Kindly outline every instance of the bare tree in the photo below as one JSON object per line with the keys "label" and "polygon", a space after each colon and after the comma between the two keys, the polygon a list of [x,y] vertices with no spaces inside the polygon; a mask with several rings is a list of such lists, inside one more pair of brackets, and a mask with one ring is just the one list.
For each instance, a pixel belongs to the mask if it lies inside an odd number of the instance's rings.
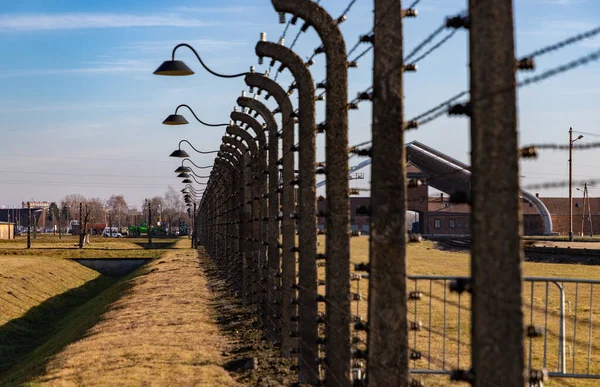
{"label": "bare tree", "polygon": [[125,199],[123,195],[112,195],[107,201],[107,205],[109,209],[112,213],[113,219],[116,220],[119,228],[121,227],[121,223],[123,219],[127,214],[128,207]]}
{"label": "bare tree", "polygon": [[170,234],[174,222],[180,222],[186,215],[186,207],[181,194],[175,190],[172,186],[169,186],[164,198],[164,205],[163,216],[167,219],[168,231]]}

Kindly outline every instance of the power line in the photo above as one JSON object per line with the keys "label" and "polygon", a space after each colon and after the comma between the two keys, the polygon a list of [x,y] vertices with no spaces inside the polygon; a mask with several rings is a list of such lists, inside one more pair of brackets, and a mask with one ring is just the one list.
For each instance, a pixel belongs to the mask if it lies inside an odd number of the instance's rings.
{"label": "power line", "polygon": [[70,157],[64,156],[39,155],[27,154],[16,154],[0,153],[0,156],[17,157],[22,157],[45,158],[62,159],[77,160],[81,160],[104,161],[113,161],[136,162],[142,162],[149,163],[147,162],[160,163],[168,163],[169,161],[150,160],[128,159],[99,158]]}
{"label": "power line", "polygon": [[38,175],[46,175],[69,176],[73,176],[96,177],[117,177],[138,178],[167,179],[171,179],[171,177],[168,178],[163,176],[149,176],[129,175],[107,174],[100,174],[78,173],[71,173],[49,172],[42,172],[22,171],[0,170],[0,173],[13,173],[17,174]]}
{"label": "power line", "polygon": [[116,184],[94,183],[81,183],[69,182],[47,181],[18,180],[0,180],[0,183],[4,184],[21,185],[51,186],[56,186],[60,187],[64,186],[81,187],[95,187],[102,188],[100,187],[123,188],[162,188],[168,186],[168,184],[158,185],[154,184]]}
{"label": "power line", "polygon": [[583,134],[587,135],[600,137],[600,134],[598,133],[592,133],[588,132],[576,131],[574,129],[573,133]]}

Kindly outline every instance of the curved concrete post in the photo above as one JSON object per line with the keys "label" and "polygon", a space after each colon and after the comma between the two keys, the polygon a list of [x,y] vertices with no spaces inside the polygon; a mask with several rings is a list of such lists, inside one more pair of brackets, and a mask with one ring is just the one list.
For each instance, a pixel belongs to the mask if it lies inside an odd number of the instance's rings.
{"label": "curved concrete post", "polygon": [[350,347],[350,296],[349,206],[348,159],[348,95],[347,62],[345,41],[336,21],[318,4],[310,0],[271,0],[276,12],[287,12],[304,20],[315,29],[322,41],[326,59],[326,172],[327,176],[326,195],[327,200],[326,235],[326,358],[337,360],[326,363],[326,385],[350,385],[351,356]]}
{"label": "curved concrete post", "polygon": [[[312,76],[301,58],[289,49],[281,45],[267,42],[259,42],[256,47],[256,52],[259,57],[267,57],[277,60],[290,70],[294,77],[299,90],[299,171],[300,175],[298,181],[284,181],[284,184],[299,185],[298,212],[296,216],[299,220],[299,240],[298,247],[294,250],[299,252],[299,290],[298,303],[299,356],[298,367],[300,383],[315,384],[319,383],[318,349],[317,302],[318,293],[316,259],[317,247],[316,206],[316,155],[315,90]],[[283,150],[284,154],[295,151],[295,147]]]}
{"label": "curved concrete post", "polygon": [[268,263],[267,278],[268,276],[267,298],[268,304],[272,312],[267,320],[269,324],[267,334],[268,338],[272,341],[281,341],[281,284],[279,280],[281,276],[281,262],[279,248],[279,239],[280,237],[278,215],[279,215],[279,199],[278,195],[279,179],[279,174],[277,165],[279,156],[279,143],[278,126],[272,113],[266,105],[256,99],[245,97],[239,97],[237,100],[238,105],[251,111],[256,111],[256,114],[261,115],[266,124],[266,130],[268,134],[268,170],[262,172],[268,175],[268,216],[262,220],[266,221],[268,238],[267,242],[268,248]]}
{"label": "curved concrete post", "polygon": [[[239,290],[243,300],[246,301],[248,291],[246,289],[247,278],[250,274],[246,268],[245,258],[247,242],[245,238],[248,238],[248,228],[246,223],[246,219],[244,198],[244,194],[247,190],[244,183],[247,179],[247,168],[239,165],[237,159],[228,153],[224,153],[222,163],[224,163],[236,173],[234,197],[234,206],[232,210],[233,226],[235,237],[235,248],[236,274],[233,275],[237,280],[232,281],[232,286]],[[246,161],[242,159],[242,164]]]}
{"label": "curved concrete post", "polygon": [[231,284],[236,283],[234,278],[237,273],[236,269],[237,257],[234,236],[232,212],[233,203],[237,184],[239,180],[237,170],[222,160],[215,160],[215,165],[225,170],[224,177],[228,182],[225,187],[225,194],[223,198],[225,204],[224,215],[224,222],[225,254],[226,260],[224,263],[227,275]]}
{"label": "curved concrete post", "polygon": [[[242,146],[249,152],[250,161],[246,164],[252,171],[250,175],[251,188],[250,205],[251,234],[250,243],[246,246],[251,247],[247,252],[247,257],[250,257],[250,264],[252,268],[252,281],[249,285],[252,287],[248,291],[251,296],[249,301],[259,307],[260,301],[259,295],[262,287],[260,275],[260,261],[259,257],[260,253],[260,227],[262,222],[260,220],[260,184],[258,179],[260,167],[257,155],[260,155],[260,150],[251,134],[235,125],[231,125],[227,127],[226,132],[231,135],[237,137],[228,137],[233,138],[239,137],[247,144]],[[264,323],[264,315],[265,311],[262,307],[263,317],[260,321]],[[241,145],[243,143],[236,139]]]}
{"label": "curved concrete post", "polygon": [[[258,273],[257,260],[253,258],[257,250],[256,246],[259,232],[258,222],[254,214],[258,212],[257,202],[253,198],[258,195],[258,180],[254,180],[254,176],[251,159],[252,155],[252,149],[256,149],[256,145],[252,140],[248,145],[250,148],[250,153],[246,152],[242,158],[240,151],[235,151],[238,156],[238,164],[240,169],[244,171],[244,204],[242,209],[244,213],[243,220],[245,238],[243,245],[244,276],[242,297],[245,304],[257,305],[258,283],[257,275]],[[232,153],[234,148],[222,145],[221,149]],[[231,126],[227,128],[228,133],[237,133],[236,128]]]}
{"label": "curved concrete post", "polygon": [[268,277],[267,254],[268,232],[268,223],[264,220],[268,218],[268,198],[267,175],[265,172],[267,169],[267,145],[263,127],[256,119],[247,114],[233,111],[230,116],[234,122],[240,121],[245,124],[255,132],[259,144],[257,157],[258,159],[257,174],[259,181],[259,191],[258,195],[259,205],[259,210],[256,216],[259,220],[258,255],[259,288],[260,298],[259,296],[260,318],[263,326],[269,327],[272,313],[271,306],[268,302]]}
{"label": "curved concrete post", "polygon": [[[297,332],[297,323],[294,318],[297,313],[296,305],[288,301],[296,298],[296,290],[289,285],[296,282],[296,266],[295,253],[291,250],[295,245],[295,221],[291,216],[295,211],[294,186],[284,183],[280,189],[277,181],[278,187],[277,191],[281,192],[282,214],[280,219],[278,208],[276,217],[281,220],[282,236],[281,269],[282,273],[280,286],[282,290],[281,299],[281,355],[285,357],[292,356],[291,349],[295,347],[296,339],[291,337],[291,332]],[[245,80],[248,86],[264,90],[275,98],[282,116],[282,150],[289,149],[295,145],[294,121],[292,117],[293,107],[286,91],[276,82],[261,74],[251,73],[246,75]],[[294,180],[294,152],[283,151],[281,163],[283,168],[282,175],[283,182]],[[276,165],[269,165],[270,170],[275,169],[275,176],[279,177]],[[279,241],[276,242],[279,250]]]}

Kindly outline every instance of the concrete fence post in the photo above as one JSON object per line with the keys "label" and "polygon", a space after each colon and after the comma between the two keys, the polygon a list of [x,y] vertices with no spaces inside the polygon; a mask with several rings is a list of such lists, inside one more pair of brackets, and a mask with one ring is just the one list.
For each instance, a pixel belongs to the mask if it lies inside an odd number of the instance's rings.
{"label": "concrete fence post", "polygon": [[473,384],[478,387],[503,385],[510,386],[524,386],[523,314],[521,306],[522,288],[521,208],[519,184],[519,157],[515,83],[514,30],[512,0],[498,0],[491,6],[482,0],[469,0],[471,120],[472,208],[471,212],[472,234],[471,272],[472,278],[472,350]]}
{"label": "concrete fence post", "polygon": [[327,177],[326,194],[327,205],[326,224],[326,325],[326,368],[325,382],[327,386],[349,385],[351,360],[350,343],[350,258],[348,159],[348,88],[346,46],[337,21],[316,3],[310,0],[271,0],[277,12],[288,12],[295,16],[304,20],[315,29],[323,43],[323,48],[326,58],[326,173]]}
{"label": "concrete fence post", "polygon": [[268,279],[267,298],[269,315],[267,319],[268,327],[267,334],[271,341],[281,341],[281,285],[280,281],[281,275],[281,262],[279,250],[279,239],[280,235],[278,218],[280,202],[278,192],[279,181],[278,177],[279,140],[278,127],[272,112],[261,102],[255,99],[246,97],[239,97],[237,101],[238,105],[245,109],[249,109],[249,114],[255,110],[255,116],[260,115],[265,122],[265,128],[268,135],[268,169],[261,172],[268,177],[268,212],[261,220],[267,225],[267,233],[268,263],[266,269],[266,275]]}
{"label": "concrete fence post", "polygon": [[396,64],[402,63],[403,47],[401,0],[374,0],[374,40],[372,129],[371,204],[369,298],[369,320],[367,377],[369,386],[407,386],[409,382],[408,353],[406,238],[406,214],[407,208],[406,159],[403,128],[403,69]]}
{"label": "concrete fence post", "polygon": [[[291,336],[292,332],[297,332],[297,323],[291,319],[297,314],[296,305],[288,301],[296,297],[296,290],[289,285],[296,282],[296,269],[295,254],[292,250],[295,244],[295,220],[290,216],[295,212],[294,193],[294,187],[285,183],[279,190],[279,173],[275,171],[275,179],[278,187],[277,191],[281,193],[282,214],[279,218],[279,207],[275,216],[280,219],[282,232],[281,251],[281,279],[280,283],[281,291],[281,340],[281,355],[285,357],[292,356],[291,349],[296,347],[296,339]],[[294,153],[286,150],[291,148],[294,144],[294,121],[291,117],[293,110],[291,102],[287,93],[279,84],[265,76],[258,74],[247,74],[245,79],[248,86],[257,88],[266,92],[274,98],[279,106],[282,122],[282,153],[283,181],[292,181],[294,177]],[[281,249],[277,240],[277,250]],[[278,168],[270,165],[270,168]]]}
{"label": "concrete fence post", "polygon": [[293,286],[298,288],[298,300],[284,300],[284,302],[298,302],[298,316],[299,358],[298,366],[300,383],[315,384],[319,382],[317,309],[318,295],[316,257],[317,238],[316,233],[316,168],[315,91],[312,76],[301,58],[288,48],[278,44],[267,42],[259,42],[256,47],[256,52],[259,57],[267,57],[281,62],[283,66],[289,68],[298,86],[299,102],[299,149],[294,148],[283,149],[283,154],[299,151],[299,169],[300,175],[298,180],[283,181],[284,185],[299,186],[298,214],[290,215],[298,219],[298,246],[292,248],[299,253],[299,278],[298,283],[284,283],[284,286]]}

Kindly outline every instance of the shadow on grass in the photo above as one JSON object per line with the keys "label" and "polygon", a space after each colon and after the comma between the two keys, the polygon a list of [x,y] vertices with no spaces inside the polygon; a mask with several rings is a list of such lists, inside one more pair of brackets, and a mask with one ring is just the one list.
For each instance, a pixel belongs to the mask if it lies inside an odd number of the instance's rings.
{"label": "shadow on grass", "polygon": [[165,242],[161,242],[153,241],[151,245],[149,243],[145,242],[146,243],[140,242],[135,242],[135,244],[145,249],[167,249],[172,247],[176,242],[171,240],[172,241]]}
{"label": "shadow on grass", "polygon": [[71,343],[83,337],[87,331],[99,321],[102,315],[112,303],[124,295],[131,286],[131,278],[143,273],[143,268],[121,279],[101,276],[77,288],[51,298],[29,311],[23,317],[12,320],[0,327],[0,385],[21,385],[30,381],[42,373],[51,357],[59,352]]}
{"label": "shadow on grass", "polygon": [[[29,354],[41,346],[62,327],[65,317],[77,308],[115,283],[116,279],[100,276],[95,279],[87,282],[81,286],[51,298],[37,306],[30,309],[24,316],[12,320],[0,327],[0,378],[5,377],[5,372],[14,366],[21,368],[20,362]],[[63,345],[55,347],[49,355],[58,351],[69,343],[64,341]]]}

